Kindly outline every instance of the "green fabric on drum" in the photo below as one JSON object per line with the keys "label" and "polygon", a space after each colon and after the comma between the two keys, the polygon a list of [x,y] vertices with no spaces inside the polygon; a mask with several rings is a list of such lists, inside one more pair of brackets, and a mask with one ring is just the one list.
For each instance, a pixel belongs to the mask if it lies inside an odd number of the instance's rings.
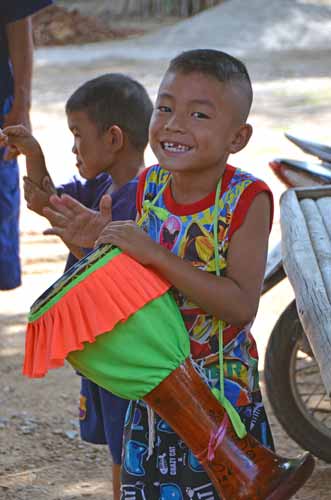
{"label": "green fabric on drum", "polygon": [[162,296],[150,302],[134,314],[124,323],[120,323],[111,331],[98,336],[94,343],[84,343],[84,350],[71,352],[66,358],[72,366],[90,380],[120,397],[134,400],[141,399],[153,389],[184,361],[190,354],[190,346],[189,337],[179,310],[170,292],[168,292]]}

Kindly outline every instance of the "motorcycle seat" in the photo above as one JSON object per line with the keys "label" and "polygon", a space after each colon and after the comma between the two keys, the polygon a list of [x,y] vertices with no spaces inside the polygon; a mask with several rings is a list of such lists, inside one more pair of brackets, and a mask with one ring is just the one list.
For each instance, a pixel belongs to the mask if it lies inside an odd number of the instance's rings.
{"label": "motorcycle seat", "polygon": [[331,184],[331,166],[324,163],[315,163],[296,160],[283,158],[276,158],[269,164],[277,176],[278,170],[282,167],[286,167],[291,170],[299,172],[304,172],[308,174],[312,177],[316,177],[318,180],[322,180],[326,184]]}

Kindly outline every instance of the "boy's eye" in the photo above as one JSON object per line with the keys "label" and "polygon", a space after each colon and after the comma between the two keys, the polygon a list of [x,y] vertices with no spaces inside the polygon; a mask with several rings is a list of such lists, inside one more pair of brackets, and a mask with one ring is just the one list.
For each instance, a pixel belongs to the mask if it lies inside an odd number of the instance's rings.
{"label": "boy's eye", "polygon": [[209,119],[209,116],[206,114],[202,112],[196,111],[192,113],[192,116],[196,118],[203,119]]}
{"label": "boy's eye", "polygon": [[161,112],[171,112],[171,108],[169,106],[159,105],[158,107],[157,105],[157,110]]}
{"label": "boy's eye", "polygon": [[70,130],[72,134],[74,137],[78,137],[80,136],[79,131],[76,127],[70,127]]}

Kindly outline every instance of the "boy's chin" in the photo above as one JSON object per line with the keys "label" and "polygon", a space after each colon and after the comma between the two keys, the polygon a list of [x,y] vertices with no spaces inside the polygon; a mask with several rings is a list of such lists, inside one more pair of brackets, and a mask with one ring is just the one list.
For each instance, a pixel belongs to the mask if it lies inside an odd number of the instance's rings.
{"label": "boy's chin", "polygon": [[79,173],[80,177],[81,177],[86,180],[91,180],[96,177],[91,175],[90,175],[83,170],[79,170]]}
{"label": "boy's chin", "polygon": [[96,176],[96,174],[94,172],[93,174],[89,172],[86,168],[82,167],[81,166],[78,170],[80,177],[84,178],[86,180],[91,180],[95,178]]}
{"label": "boy's chin", "polygon": [[166,159],[159,162],[160,165],[167,170],[174,173],[183,173],[192,170],[192,166],[181,162],[175,162],[171,160],[167,159]]}

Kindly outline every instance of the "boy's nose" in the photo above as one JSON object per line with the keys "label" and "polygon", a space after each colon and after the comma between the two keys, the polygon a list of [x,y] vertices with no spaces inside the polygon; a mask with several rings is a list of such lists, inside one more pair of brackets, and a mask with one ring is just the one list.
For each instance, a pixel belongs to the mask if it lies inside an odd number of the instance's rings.
{"label": "boy's nose", "polygon": [[166,122],[165,126],[165,130],[168,131],[180,132],[184,132],[185,128],[183,122],[178,116],[174,115]]}
{"label": "boy's nose", "polygon": [[73,154],[77,154],[77,149],[75,144],[73,144],[72,151]]}

